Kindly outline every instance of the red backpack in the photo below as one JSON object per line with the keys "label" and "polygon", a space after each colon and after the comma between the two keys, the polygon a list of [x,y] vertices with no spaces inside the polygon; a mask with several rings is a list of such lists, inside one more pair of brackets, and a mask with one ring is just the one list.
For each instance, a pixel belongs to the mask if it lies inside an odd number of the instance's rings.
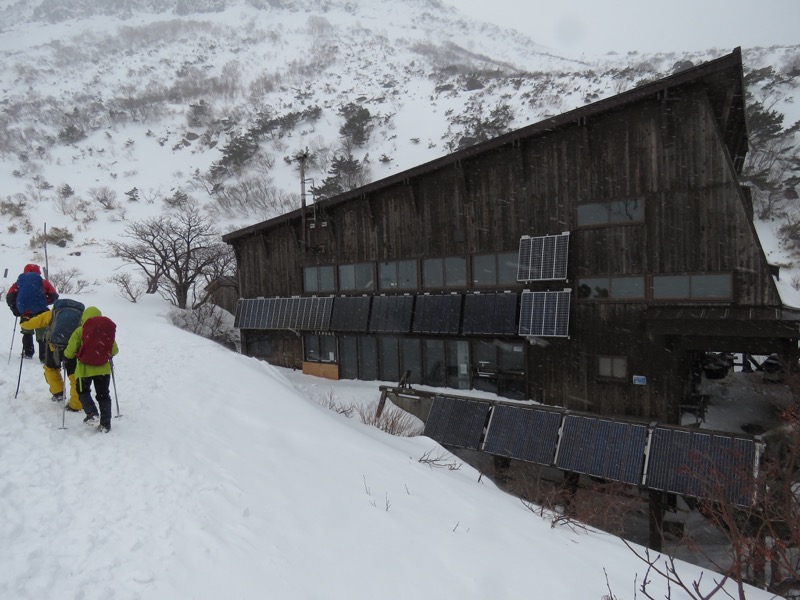
{"label": "red backpack", "polygon": [[85,321],[82,329],[81,346],[76,356],[78,360],[87,365],[100,366],[110,361],[115,338],[116,324],[106,316],[94,316]]}

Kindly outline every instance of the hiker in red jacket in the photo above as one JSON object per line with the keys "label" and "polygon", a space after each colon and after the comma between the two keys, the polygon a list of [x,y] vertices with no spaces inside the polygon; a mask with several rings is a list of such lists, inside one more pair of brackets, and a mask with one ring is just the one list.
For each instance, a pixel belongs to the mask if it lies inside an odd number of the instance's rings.
{"label": "hiker in red jacket", "polygon": [[[26,320],[48,310],[48,306],[54,303],[58,298],[58,294],[50,282],[42,278],[39,266],[35,264],[29,264],[24,267],[24,271],[11,286],[6,295],[6,301],[13,314],[22,321]],[[33,331],[22,330],[23,354],[25,358],[32,358],[34,354]],[[45,331],[36,330],[35,333],[39,349],[39,358],[42,363],[45,359],[46,345],[44,338]]]}

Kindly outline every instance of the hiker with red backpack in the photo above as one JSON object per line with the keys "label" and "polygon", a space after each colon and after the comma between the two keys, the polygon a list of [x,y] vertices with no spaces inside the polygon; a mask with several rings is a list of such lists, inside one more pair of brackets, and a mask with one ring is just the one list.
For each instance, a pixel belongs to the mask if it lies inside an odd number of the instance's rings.
{"label": "hiker with red backpack", "polygon": [[[50,282],[42,278],[39,266],[35,264],[29,264],[24,267],[23,273],[19,275],[15,283],[11,285],[6,295],[6,301],[13,314],[23,322],[48,310],[48,305],[53,304],[58,298],[58,294]],[[41,362],[45,361],[46,344],[44,340],[45,333],[43,329],[38,331],[27,331],[23,329],[22,334],[23,353],[24,358],[32,358],[34,354],[33,338],[35,332],[39,348],[39,358]]]}
{"label": "hiker with red backpack", "polygon": [[64,357],[64,351],[72,333],[80,324],[85,306],[77,301],[60,297],[53,304],[53,308],[31,318],[21,323],[22,331],[46,328],[46,346],[44,366],[44,376],[52,395],[51,400],[55,402],[64,402],[64,393],[65,383],[61,371],[63,365],[70,387],[69,401],[64,409],[74,412],[78,412],[82,409],[77,390],[75,376],[76,360]]}
{"label": "hiker with red backpack", "polygon": [[[77,358],[75,375],[79,397],[85,413],[84,424],[95,425],[99,420],[98,431],[107,432],[111,430],[111,397],[109,389],[111,381],[112,367],[109,360],[119,352],[115,338],[116,326],[112,320],[102,315],[98,308],[90,306],[83,311],[81,324],[72,334],[64,351],[64,356],[69,359]],[[93,385],[97,406],[92,398],[91,391]]]}

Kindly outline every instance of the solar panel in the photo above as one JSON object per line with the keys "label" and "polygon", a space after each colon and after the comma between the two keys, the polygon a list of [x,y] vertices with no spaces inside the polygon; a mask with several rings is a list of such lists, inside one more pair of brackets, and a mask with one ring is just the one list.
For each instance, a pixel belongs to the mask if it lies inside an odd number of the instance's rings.
{"label": "solar panel", "polygon": [[479,448],[484,427],[490,406],[488,402],[459,399],[445,396],[435,396],[425,426],[424,434],[443,445],[477,450]]}
{"label": "solar panel", "polygon": [[518,333],[522,336],[563,337],[569,337],[570,290],[556,292],[536,292],[524,291],[522,295]]}
{"label": "solar panel", "polygon": [[566,471],[575,472],[636,485],[641,485],[648,429],[646,425],[575,415],[566,415],[564,422],[556,460],[556,466]]}
{"label": "solar panel", "polygon": [[505,405],[494,405],[489,427],[483,447],[483,451],[496,455],[503,456],[549,466],[554,463],[559,431],[563,416],[563,412]]}
{"label": "solar panel", "polygon": [[330,322],[330,329],[334,331],[357,332],[366,332],[368,327],[371,299],[368,295],[358,297],[338,297],[334,298],[332,311]]}
{"label": "solar panel", "polygon": [[460,327],[462,295],[458,294],[451,294],[447,295],[417,295],[415,302],[412,332],[417,333],[440,334],[458,334]]}
{"label": "solar panel", "polygon": [[234,326],[245,329],[282,329],[324,331],[328,330],[333,299],[329,297],[304,297],[302,298],[274,298],[240,299],[237,306]]}
{"label": "solar panel", "polygon": [[410,331],[414,297],[410,295],[400,296],[375,296],[372,300],[372,308],[369,321],[369,331],[379,333],[406,333]]}
{"label": "solar panel", "polygon": [[516,319],[518,294],[514,293],[481,293],[479,294],[466,294],[464,301],[464,314],[462,330],[463,334],[512,335],[517,333]]}
{"label": "solar panel", "polygon": [[304,297],[291,299],[297,303],[295,325],[294,329],[309,331],[328,331],[333,302],[333,297]]}
{"label": "solar panel", "polygon": [[524,236],[520,239],[518,259],[517,281],[548,280],[565,280],[567,276],[567,263],[569,239],[569,232],[558,235],[553,235],[534,237]]}
{"label": "solar panel", "polygon": [[755,440],[718,433],[685,430],[660,426],[653,429],[645,483],[646,487],[702,498],[724,498],[728,501],[741,506],[750,506],[754,497],[757,470],[756,459],[757,453]]}

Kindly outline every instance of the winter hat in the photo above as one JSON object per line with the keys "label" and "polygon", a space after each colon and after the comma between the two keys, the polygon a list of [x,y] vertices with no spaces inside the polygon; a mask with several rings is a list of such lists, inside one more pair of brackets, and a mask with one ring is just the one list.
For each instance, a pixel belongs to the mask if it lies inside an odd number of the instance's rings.
{"label": "winter hat", "polygon": [[40,267],[38,265],[34,264],[27,264],[24,268],[24,272],[27,273],[33,272],[41,275]]}

